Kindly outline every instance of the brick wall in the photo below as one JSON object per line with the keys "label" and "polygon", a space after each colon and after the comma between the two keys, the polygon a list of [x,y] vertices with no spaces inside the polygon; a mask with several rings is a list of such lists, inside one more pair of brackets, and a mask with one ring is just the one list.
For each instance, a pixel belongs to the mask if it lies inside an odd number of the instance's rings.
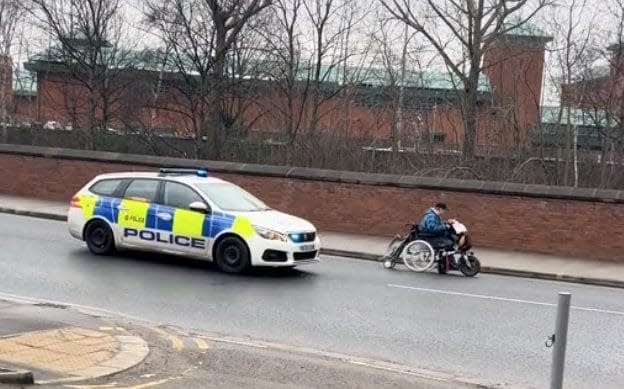
{"label": "brick wall", "polygon": [[[404,224],[420,218],[424,209],[441,199],[450,205],[450,216],[460,219],[468,225],[478,246],[624,261],[624,239],[618,238],[618,231],[624,230],[624,192],[620,191],[534,186],[488,182],[434,179],[282,167],[237,164],[221,162],[204,162],[214,175],[236,183],[254,193],[274,208],[307,218],[323,230],[390,236],[402,230]],[[0,193],[65,201],[97,173],[134,170],[154,170],[156,166],[197,166],[197,161],[110,153],[0,145]]]}

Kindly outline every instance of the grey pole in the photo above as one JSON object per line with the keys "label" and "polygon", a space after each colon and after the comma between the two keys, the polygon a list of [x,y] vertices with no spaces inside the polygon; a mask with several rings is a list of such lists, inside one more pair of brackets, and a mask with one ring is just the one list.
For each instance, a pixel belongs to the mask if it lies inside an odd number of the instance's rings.
{"label": "grey pole", "polygon": [[551,377],[551,389],[562,389],[563,385],[564,368],[566,347],[571,294],[569,293],[560,292],[558,300],[557,311],[555,334],[553,338],[553,351]]}

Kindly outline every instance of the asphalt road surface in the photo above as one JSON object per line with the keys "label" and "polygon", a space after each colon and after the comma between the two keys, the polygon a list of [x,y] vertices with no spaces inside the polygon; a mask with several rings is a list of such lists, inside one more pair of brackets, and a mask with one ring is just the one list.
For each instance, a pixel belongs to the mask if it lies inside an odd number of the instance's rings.
{"label": "asphalt road surface", "polygon": [[471,279],[460,277],[384,270],[379,263],[324,257],[322,263],[292,271],[261,271],[248,276],[232,276],[219,273],[211,266],[182,259],[149,254],[130,254],[104,258],[91,256],[82,243],[69,237],[64,223],[0,214],[0,292],[97,307],[187,329],[203,330],[388,361],[479,380],[487,384],[542,388],[548,386],[552,351],[545,348],[544,341],[553,331],[558,291],[572,292],[572,301],[565,380],[566,387],[624,388],[624,290],[516,278],[484,275]]}

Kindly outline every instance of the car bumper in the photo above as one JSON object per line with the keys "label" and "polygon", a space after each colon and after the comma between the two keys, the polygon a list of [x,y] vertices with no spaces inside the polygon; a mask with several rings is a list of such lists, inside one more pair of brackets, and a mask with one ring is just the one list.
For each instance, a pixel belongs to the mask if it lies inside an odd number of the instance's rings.
{"label": "car bumper", "polygon": [[81,209],[75,208],[71,208],[68,212],[67,223],[67,227],[70,234],[73,237],[80,240],[83,240],[83,233],[84,221]]}
{"label": "car bumper", "polygon": [[321,247],[319,238],[312,242],[298,243],[275,241],[270,241],[257,236],[248,241],[252,255],[252,266],[259,266],[282,267],[291,267],[316,263],[319,262],[320,250]]}

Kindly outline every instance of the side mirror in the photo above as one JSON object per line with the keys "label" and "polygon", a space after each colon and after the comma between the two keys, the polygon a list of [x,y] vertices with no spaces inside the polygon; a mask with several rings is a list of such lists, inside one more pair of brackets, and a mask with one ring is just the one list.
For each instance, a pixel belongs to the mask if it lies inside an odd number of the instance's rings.
{"label": "side mirror", "polygon": [[206,203],[199,201],[198,201],[191,203],[189,206],[189,208],[193,211],[201,213],[205,213],[204,214],[209,212],[209,208]]}

